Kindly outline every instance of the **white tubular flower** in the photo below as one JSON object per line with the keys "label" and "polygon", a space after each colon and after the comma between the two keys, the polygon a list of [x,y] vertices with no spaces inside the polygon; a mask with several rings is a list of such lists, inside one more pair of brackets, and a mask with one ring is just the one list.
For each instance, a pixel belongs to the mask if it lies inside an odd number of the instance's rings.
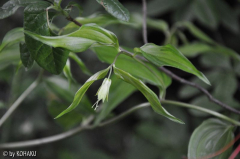
{"label": "white tubular flower", "polygon": [[98,103],[101,99],[102,101],[103,102],[104,102],[106,98],[108,101],[109,88],[110,90],[111,83],[111,79],[107,78],[105,78],[103,82],[96,95],[98,95],[98,99],[97,102],[92,106],[94,107],[95,105],[95,111],[98,107]]}

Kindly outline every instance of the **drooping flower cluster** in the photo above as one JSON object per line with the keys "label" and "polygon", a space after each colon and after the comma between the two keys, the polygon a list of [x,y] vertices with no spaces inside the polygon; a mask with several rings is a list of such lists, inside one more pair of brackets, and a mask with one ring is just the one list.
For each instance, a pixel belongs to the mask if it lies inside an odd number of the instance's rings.
{"label": "drooping flower cluster", "polygon": [[98,107],[99,100],[100,102],[102,99],[103,104],[105,100],[108,100],[109,88],[110,90],[111,83],[111,79],[107,78],[105,78],[103,82],[96,95],[98,95],[98,99],[96,103],[92,106],[94,108],[95,106],[95,111]]}

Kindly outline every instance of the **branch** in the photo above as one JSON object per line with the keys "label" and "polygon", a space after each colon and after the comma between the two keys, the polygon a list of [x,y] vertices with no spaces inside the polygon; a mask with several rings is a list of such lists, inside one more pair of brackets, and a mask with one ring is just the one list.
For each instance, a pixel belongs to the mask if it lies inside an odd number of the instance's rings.
{"label": "branch", "polygon": [[235,125],[240,126],[240,122],[230,118],[224,115],[209,109],[204,108],[199,106],[194,105],[181,102],[174,101],[168,100],[161,100],[161,103],[164,104],[174,105],[177,106],[184,107],[197,110],[200,111],[210,114],[218,118],[222,119],[231,123]]}
{"label": "branch", "polygon": [[65,18],[70,21],[71,21],[77,25],[81,27],[83,25],[81,24],[77,21],[74,19],[69,15],[69,16]]}
{"label": "branch", "polygon": [[[181,83],[194,87],[198,89],[202,92],[207,96],[209,100],[222,107],[234,113],[239,114],[240,114],[240,111],[235,109],[224,103],[220,101],[215,98],[204,88],[200,86],[195,83],[188,81],[176,75],[170,71],[163,67],[158,68],[172,78]],[[134,57],[134,54],[128,51],[123,49],[124,48],[120,48],[124,53],[126,55],[132,57]],[[141,56],[138,56],[136,57],[146,62],[148,62],[145,58]]]}
{"label": "branch", "polygon": [[[170,71],[166,69],[163,67],[162,67],[158,69],[164,72],[171,77],[176,80],[182,83],[189,85],[198,89],[206,95],[210,101],[211,101],[228,110],[234,113],[239,114],[240,114],[240,111],[235,109],[224,103],[214,98],[207,90],[196,84],[192,82],[186,80],[176,75]],[[143,32],[144,42],[147,43],[147,32],[146,25],[147,27],[146,20],[147,11],[146,9],[147,7],[146,0],[143,0]],[[145,57],[143,60],[147,61],[146,60]],[[130,53],[130,54],[132,53],[128,52],[126,53]],[[174,29],[172,30],[175,30],[175,26]],[[126,51],[125,49],[124,51]]]}
{"label": "branch", "polygon": [[[185,84],[189,85],[198,89],[206,95],[210,101],[211,101],[228,110],[234,113],[239,114],[240,114],[240,111],[235,109],[224,103],[214,98],[207,90],[200,86],[195,83],[188,81],[176,75],[170,71],[162,67],[159,69],[164,72],[171,77],[176,80],[184,84]],[[144,42],[147,43],[147,26],[146,22],[147,8],[146,0],[143,0],[143,34]],[[134,54],[128,51],[121,48],[121,49],[124,53],[124,54],[128,56],[133,57]],[[77,25],[80,26],[81,26],[81,24],[74,20],[74,19],[70,17],[66,19],[73,22]],[[143,57],[139,56],[136,57],[144,61],[148,61]]]}
{"label": "branch", "polygon": [[34,90],[39,83],[40,83],[43,72],[42,70],[39,74],[38,78],[24,91],[21,95],[13,104],[7,111],[0,120],[0,128],[2,125],[10,116],[17,108],[26,97]]}
{"label": "branch", "polygon": [[147,34],[147,7],[146,0],[142,0],[142,4],[143,4],[142,8],[143,14],[143,25],[142,23],[143,27],[143,39],[145,44],[148,43]]}
{"label": "branch", "polygon": [[70,137],[84,130],[86,130],[93,129],[93,128],[105,126],[120,120],[130,114],[137,110],[143,108],[148,107],[151,105],[148,103],[142,103],[144,104],[140,104],[132,108],[121,114],[120,115],[113,118],[96,126],[90,126],[88,125],[91,120],[90,120],[86,123],[85,124],[78,127],[70,130],[66,132],[56,135],[44,138],[33,140],[26,141],[20,142],[16,142],[10,143],[0,144],[0,149],[9,149],[20,148],[29,147],[38,146],[42,145],[59,141]]}
{"label": "branch", "polygon": [[[93,120],[92,116],[89,117],[89,120],[85,120],[88,122],[84,122],[84,124],[76,128],[70,130],[66,132],[56,135],[44,138],[26,141],[21,142],[17,142],[0,144],[0,149],[9,149],[29,147],[38,146],[55,142],[68,138],[77,134],[78,133],[82,132],[84,130],[94,129],[94,128],[106,126],[116,122],[136,111],[143,108],[150,107],[150,103],[146,102],[148,103],[143,103],[133,107],[132,108],[117,116],[104,122],[103,122],[96,126],[92,125],[87,125]],[[219,118],[227,121],[235,125],[240,126],[240,122],[237,121],[219,113],[199,106],[174,101],[166,100],[161,100],[161,104],[165,104],[177,106],[193,109],[207,113]]]}
{"label": "branch", "polygon": [[237,114],[240,114],[240,111],[233,108],[222,102],[215,98],[204,88],[200,86],[195,83],[188,81],[176,75],[170,71],[163,67],[160,67],[162,68],[158,68],[172,78],[184,84],[187,84],[188,85],[196,88],[202,92],[207,96],[209,100],[218,105],[228,110]]}

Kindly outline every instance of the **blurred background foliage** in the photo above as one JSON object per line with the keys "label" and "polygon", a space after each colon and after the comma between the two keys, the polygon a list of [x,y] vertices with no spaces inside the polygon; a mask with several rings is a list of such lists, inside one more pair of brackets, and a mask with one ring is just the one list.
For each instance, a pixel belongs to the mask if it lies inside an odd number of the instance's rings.
{"label": "blurred background foliage", "polygon": [[[192,34],[188,29],[180,28],[171,40],[192,62],[196,67],[204,73],[211,82],[212,86],[208,86],[192,75],[174,69],[170,70],[184,78],[195,82],[207,89],[218,99],[238,109],[240,108],[240,64],[235,62],[232,58],[217,52],[240,52],[240,29],[239,25],[240,11],[240,3],[236,0],[148,0],[148,16],[153,19],[158,19],[158,27],[162,28],[157,30],[153,23],[149,22],[148,37],[150,42],[162,45],[167,37],[166,33],[159,31],[168,28],[174,28],[178,22],[190,21],[218,43],[228,48],[213,48],[213,44],[207,44]],[[65,159],[146,159],[176,159],[187,155],[187,148],[191,133],[206,119],[210,118],[208,114],[176,107],[168,106],[167,109],[173,114],[184,121],[186,125],[179,125],[155,113],[149,108],[139,110],[116,124],[83,132],[69,139],[42,146],[24,149],[25,150],[37,150],[37,159],[50,159],[54,158]],[[79,86],[87,80],[89,76],[85,74],[74,61],[70,59],[72,75],[74,79],[69,90],[68,81],[63,74],[55,77],[45,72],[45,79],[26,99],[6,123],[0,129],[0,142],[21,141],[45,137],[60,133],[78,125],[85,116],[81,114],[92,113],[91,104],[97,100],[95,94],[102,81],[95,82],[90,88],[81,104],[88,106],[83,110],[79,106],[76,110],[54,121],[54,117],[71,103],[74,95]],[[0,56],[0,117],[4,114],[7,109],[34,80],[40,68],[35,64],[31,70],[17,69],[19,58],[18,51],[11,50]],[[212,103],[196,89],[173,81],[168,89],[166,98],[190,103],[218,111],[239,120],[239,116],[233,114]],[[107,24],[103,19],[100,23],[116,34],[121,45],[131,48],[143,46],[142,33],[140,25],[133,27],[117,23]],[[121,90],[122,94],[132,94],[124,101],[115,101],[117,94],[110,94],[110,99],[116,97],[112,101],[121,104],[112,112],[112,116],[120,113],[139,103],[146,102],[142,95],[133,88],[126,90]],[[19,9],[16,14],[0,21],[0,40],[9,31],[14,28],[23,26],[23,9]],[[93,73],[107,67],[107,64],[102,63],[91,50],[78,54],[89,70]],[[106,12],[95,0],[76,0],[83,8],[83,17]],[[133,16],[141,13],[141,0],[120,0]],[[69,23],[64,17],[57,17],[53,22],[60,28]],[[121,84],[120,80],[114,79],[118,85],[111,87],[112,92]],[[154,86],[147,84],[152,89],[158,94],[158,89]],[[77,10],[73,10],[72,14],[73,18],[78,16]],[[69,0],[63,0],[63,6],[68,4]],[[1,6],[8,0],[1,0]],[[240,133],[238,128],[235,133]]]}

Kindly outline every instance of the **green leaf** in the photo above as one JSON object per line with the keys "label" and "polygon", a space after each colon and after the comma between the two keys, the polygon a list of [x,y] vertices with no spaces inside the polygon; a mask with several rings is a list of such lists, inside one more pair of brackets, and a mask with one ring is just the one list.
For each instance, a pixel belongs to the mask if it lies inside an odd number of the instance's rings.
{"label": "green leaf", "polygon": [[74,85],[74,87],[69,88],[68,83],[68,81],[66,79],[62,78],[59,76],[51,76],[51,77],[44,79],[45,84],[48,90],[49,90],[53,93],[60,99],[68,103],[71,103],[74,96],[74,92],[75,92],[78,90],[75,88],[80,86],[78,85]]}
{"label": "green leaf", "polygon": [[[229,6],[229,5],[226,1],[222,0],[209,0],[211,1],[206,1],[212,8],[216,13],[217,18],[221,21],[224,26],[236,33],[239,31],[239,22],[236,14],[234,9]],[[218,4],[217,6],[215,5]]]}
{"label": "green leaf", "polygon": [[[205,53],[219,54],[226,55],[235,59],[239,61],[240,61],[240,55],[238,53],[231,49],[223,46],[218,45],[214,46],[212,46],[202,42],[194,42],[189,44],[181,46],[179,49],[184,55],[190,57],[194,57],[200,54]],[[220,55],[216,55],[214,56],[218,56]]]}
{"label": "green leaf", "polygon": [[209,52],[207,51],[211,50],[212,47],[210,45],[200,42],[192,42],[194,43],[187,44],[180,47],[179,48],[180,52],[184,53],[182,54],[188,57],[194,57],[202,53]]}
{"label": "green leaf", "polygon": [[0,9],[0,19],[3,19],[10,16],[16,12],[19,7],[25,7],[29,5],[30,4],[32,4],[40,2],[42,0],[10,0],[4,4]]}
{"label": "green leaf", "polygon": [[7,47],[2,50],[1,49],[0,56],[0,70],[10,65],[10,64],[14,64],[16,65],[18,64],[20,60],[20,56],[18,55],[20,55],[19,50],[19,44],[15,44],[10,47]]}
{"label": "green leaf", "polygon": [[[65,103],[69,104],[71,103],[75,93],[80,86],[80,85],[74,83],[71,88],[69,88],[67,80],[62,78],[58,76],[52,76],[48,78],[44,80],[44,81],[46,85],[48,90],[49,90],[54,94],[56,95],[58,99]],[[91,108],[92,104],[91,103],[87,97],[88,96],[84,96],[82,99],[80,104],[82,105],[81,108],[81,110],[84,110],[87,114],[91,113],[95,113],[93,109]],[[51,97],[51,95],[48,96]],[[55,97],[52,98],[55,99]]]}
{"label": "green leaf", "polygon": [[117,0],[97,0],[98,3],[102,5],[105,9],[109,13],[113,16],[121,20],[125,21],[129,21],[130,17],[129,11]]}
{"label": "green leaf", "polygon": [[[82,25],[92,23],[94,23],[100,26],[107,26],[111,24],[114,24],[122,22],[120,21],[114,17],[108,14],[95,14],[85,17],[77,17],[75,20],[82,24]],[[71,22],[70,23],[66,25],[63,29],[62,33],[63,35],[68,34],[79,29],[79,25],[78,27],[75,23]]]}
{"label": "green leaf", "polygon": [[[189,145],[188,148],[188,158],[198,158],[205,157],[211,154],[215,153],[220,150],[231,142],[234,138],[234,134],[233,132],[234,126],[217,119],[211,119],[204,121],[193,133],[190,139]],[[228,158],[231,152],[231,148],[228,150],[213,158],[211,159],[224,159]]]}
{"label": "green leaf", "polygon": [[[79,124],[80,124],[83,119],[83,115],[79,112],[78,111],[74,111],[72,112],[68,114],[67,114],[61,118],[59,118],[56,120],[55,121],[60,125],[66,129],[68,129]],[[54,117],[60,113],[66,108],[66,105],[61,102],[54,100],[53,102],[52,100],[48,107],[48,111],[51,116]]]}
{"label": "green leaf", "polygon": [[217,14],[215,14],[214,9],[210,4],[209,6],[209,1],[212,1],[210,0],[208,1],[196,0],[193,2],[193,9],[191,9],[195,12],[194,13],[200,22],[207,26],[208,26],[215,29],[217,26],[219,22],[219,20],[217,16]]}
{"label": "green leaf", "polygon": [[213,40],[206,34],[198,28],[193,24],[190,22],[181,22],[183,23],[178,23],[179,26],[187,28],[195,37],[201,40],[210,44],[215,44],[217,43]]}
{"label": "green leaf", "polygon": [[71,70],[70,64],[70,60],[67,60],[65,67],[64,66],[63,72],[65,76],[68,80],[69,84],[69,89],[71,87],[71,83],[75,81],[72,75]]}
{"label": "green leaf", "polygon": [[50,46],[55,47],[60,47],[68,50],[74,52],[82,52],[86,50],[90,47],[95,47],[104,45],[111,46],[115,47],[118,51],[119,47],[119,46],[117,38],[113,33],[102,28],[97,25],[93,24],[86,24],[88,25],[83,25],[80,29],[72,33],[67,35],[51,37],[49,36],[43,36],[27,31],[25,31],[25,33],[36,40],[37,40]]}
{"label": "green leaf", "polygon": [[154,92],[150,89],[140,80],[134,77],[130,74],[122,70],[117,68],[114,65],[114,72],[117,77],[130,84],[137,88],[146,98],[148,100],[152,107],[155,112],[162,115],[175,122],[182,124],[184,124],[184,122],[177,118],[173,116],[163,108],[158,98]]}
{"label": "green leaf", "polygon": [[[147,24],[149,28],[151,28],[156,29],[161,31],[166,32],[169,30],[169,26],[168,26],[167,22],[162,20],[156,19],[147,18]],[[137,28],[142,28],[143,19],[142,15],[138,13],[135,13],[131,15],[131,19],[129,23],[125,23],[128,25],[133,26]]]}
{"label": "green leaf", "polygon": [[[53,48],[38,41],[25,34],[25,39],[28,49],[29,50],[32,57],[40,66],[51,73],[56,74],[57,74],[61,73],[64,67],[68,57],[69,52],[63,49],[59,48]],[[41,3],[33,4],[25,8],[24,13],[24,29],[26,32],[29,31],[42,35],[46,35],[50,36],[51,34],[50,30],[47,23],[46,9],[49,5],[49,3],[42,1]]]}
{"label": "green leaf", "polygon": [[[128,72],[134,76],[143,80],[151,84],[161,87],[162,89],[166,89],[171,83],[171,78],[151,64],[147,63],[146,63],[149,68],[151,68],[152,72],[142,64],[138,62],[132,58],[127,56],[122,55],[120,56],[119,56],[115,64],[117,67]],[[92,49],[97,55],[100,60],[109,64],[112,64],[115,58],[115,57],[118,53],[115,48],[109,47],[100,47],[96,48],[92,48]]]}
{"label": "green leaf", "polygon": [[1,55],[1,51],[6,47],[9,47],[24,40],[23,28],[16,28],[12,30],[7,33],[4,37],[2,42],[0,46],[0,53]]}
{"label": "green leaf", "polygon": [[30,69],[32,66],[34,62],[34,61],[31,56],[29,50],[28,51],[27,47],[25,43],[20,43],[20,57],[23,65],[28,69]]}
{"label": "green leaf", "polygon": [[77,106],[80,102],[83,96],[88,89],[92,84],[94,82],[97,80],[104,78],[107,74],[110,68],[109,66],[108,68],[103,70],[96,73],[87,80],[83,85],[76,93],[73,100],[72,104],[65,110],[56,117],[57,118],[58,118],[67,113],[68,113],[77,107]]}
{"label": "green leaf", "polygon": [[89,75],[89,76],[93,74],[89,71],[89,70],[85,65],[81,59],[74,53],[70,53],[69,56],[71,58],[78,64],[80,68],[83,72],[84,73],[87,75]]}
{"label": "green leaf", "polygon": [[131,95],[136,89],[136,88],[132,86],[127,83],[120,80],[114,76],[112,78],[111,76],[112,84],[110,88],[110,93],[108,98],[108,102],[104,102],[102,105],[102,109],[100,113],[97,117],[94,123],[96,125],[97,125],[104,119],[108,116],[111,111],[123,101]]}
{"label": "green leaf", "polygon": [[153,0],[149,1],[149,2],[147,6],[148,7],[147,11],[148,9],[148,15],[154,16],[159,15],[160,15],[169,11],[170,10],[172,10],[178,8],[178,7],[183,5],[188,0],[175,1],[177,0]]}
{"label": "green leaf", "polygon": [[201,72],[197,70],[191,62],[178,50],[173,46],[169,44],[170,45],[162,46],[158,46],[154,44],[148,43],[150,44],[146,44],[140,48],[142,53],[144,57],[154,64],[160,67],[163,66],[169,66],[174,67],[195,75],[205,82],[205,83],[210,84],[210,83],[206,77]]}
{"label": "green leaf", "polygon": [[[66,109],[66,104],[70,104],[71,103],[73,98],[74,98],[74,92],[76,92],[79,85],[78,85],[74,83],[70,89],[68,86],[68,82],[66,79],[62,78],[59,76],[51,76],[51,77],[44,79],[44,81],[48,91],[48,95],[47,95],[51,103],[48,107],[48,110],[52,117],[55,117],[65,109]],[[68,128],[80,123],[80,122],[84,116],[85,117],[96,112],[91,108],[92,105],[87,96],[84,96],[80,103],[81,107],[79,107],[74,111],[56,120],[55,121],[65,128]],[[74,115],[77,118],[73,118]]]}
{"label": "green leaf", "polygon": [[229,48],[219,45],[217,45],[216,48],[211,50],[211,52],[221,53],[229,56],[234,57],[232,58],[238,61],[240,61],[240,57],[239,53],[238,53],[235,51]]}
{"label": "green leaf", "polygon": [[[142,27],[142,25],[143,19],[141,15],[137,13],[132,14],[131,17],[130,21],[128,22],[121,21],[112,16],[108,14],[96,14],[95,12],[95,14],[85,17],[79,17],[75,18],[75,20],[84,25],[85,24],[94,23],[98,25],[103,27],[114,24],[118,24],[127,25],[134,28],[141,29]],[[149,18],[147,20],[147,24],[149,28],[151,28],[159,30],[165,32],[167,32],[169,28],[167,23],[165,21],[157,19],[153,19]],[[61,33],[63,35],[68,34],[79,29],[79,26],[72,22],[68,23],[63,29]]]}

